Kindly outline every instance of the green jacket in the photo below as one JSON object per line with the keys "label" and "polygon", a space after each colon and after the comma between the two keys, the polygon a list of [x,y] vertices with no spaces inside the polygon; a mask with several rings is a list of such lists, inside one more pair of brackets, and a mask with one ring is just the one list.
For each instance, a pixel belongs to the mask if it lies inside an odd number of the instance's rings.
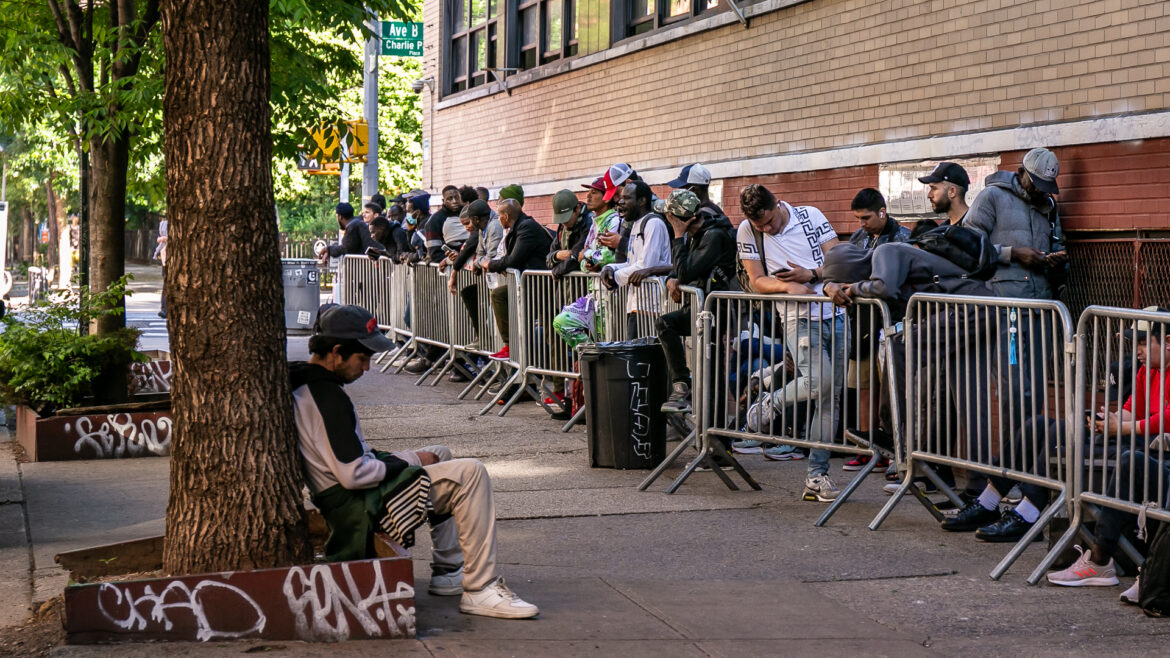
{"label": "green jacket", "polygon": [[[424,474],[424,468],[411,466],[373,488],[352,490],[336,485],[312,496],[312,502],[320,511],[328,526],[330,533],[325,545],[326,560],[341,561],[368,559],[376,557],[374,546],[374,534],[379,531],[379,522],[386,514],[386,502],[398,492]],[[381,451],[374,451],[379,458],[391,456]]]}

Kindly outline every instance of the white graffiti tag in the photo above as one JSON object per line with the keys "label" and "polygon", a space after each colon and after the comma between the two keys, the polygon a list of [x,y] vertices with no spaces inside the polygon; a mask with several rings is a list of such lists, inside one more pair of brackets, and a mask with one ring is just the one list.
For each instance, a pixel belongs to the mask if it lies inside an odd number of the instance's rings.
{"label": "white graffiti tag", "polygon": [[[244,591],[226,583],[207,580],[199,583],[191,590],[181,581],[172,581],[160,593],[155,594],[151,585],[146,585],[142,594],[136,597],[131,592],[129,587],[123,588],[111,583],[101,584],[98,595],[98,609],[105,618],[122,629],[142,631],[152,626],[161,624],[161,630],[170,631],[175,626],[170,617],[173,610],[185,610],[193,617],[196,627],[196,639],[201,640],[241,638],[253,633],[261,633],[268,622],[259,605]],[[222,608],[224,596],[235,596],[254,611],[255,620],[252,625],[242,630],[228,630],[213,628],[203,604],[203,595],[215,591],[216,604]],[[108,598],[113,598],[109,609],[106,604]],[[232,615],[238,621],[241,615]],[[246,623],[246,617],[240,624]]]}
{"label": "white graffiti tag", "polygon": [[[294,614],[298,636],[303,640],[326,641],[343,641],[350,638],[350,616],[358,623],[367,637],[400,637],[413,635],[415,631],[415,607],[393,602],[413,598],[414,588],[405,582],[397,582],[395,592],[388,591],[379,561],[353,564],[345,563],[332,565],[340,570],[345,583],[336,583],[331,565],[315,565],[310,568],[294,567],[288,572],[283,588],[290,610]],[[351,568],[370,568],[374,580],[367,594],[362,594],[351,572]]]}
{"label": "white graffiti tag", "polygon": [[630,430],[634,453],[642,458],[649,458],[651,447],[649,439],[650,427],[650,418],[647,412],[649,391],[639,380],[645,379],[649,373],[650,365],[646,363],[636,363],[627,361],[627,375],[632,381],[630,389],[631,426]]}
{"label": "white graffiti tag", "polygon": [[66,423],[65,432],[67,436],[74,430],[79,435],[74,445],[74,453],[81,454],[88,448],[99,458],[135,457],[147,453],[162,456],[169,455],[172,419],[166,416],[155,419],[146,418],[136,422],[131,414],[109,414],[98,428],[94,429],[92,417],[82,416],[72,425]]}

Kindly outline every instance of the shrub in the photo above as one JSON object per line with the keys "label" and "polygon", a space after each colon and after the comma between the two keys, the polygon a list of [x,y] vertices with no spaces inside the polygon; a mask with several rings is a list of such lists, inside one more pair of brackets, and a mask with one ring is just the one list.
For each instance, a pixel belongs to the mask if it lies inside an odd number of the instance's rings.
{"label": "shrub", "polygon": [[52,302],[42,302],[19,313],[10,313],[0,320],[0,403],[10,405],[26,405],[43,414],[56,409],[80,405],[93,391],[95,380],[112,369],[122,368],[134,361],[147,361],[146,357],[134,351],[140,331],[127,327],[105,335],[81,335],[77,329],[97,317],[122,313],[119,302],[126,293],[128,274],[102,293],[92,293],[84,287],[78,292]]}

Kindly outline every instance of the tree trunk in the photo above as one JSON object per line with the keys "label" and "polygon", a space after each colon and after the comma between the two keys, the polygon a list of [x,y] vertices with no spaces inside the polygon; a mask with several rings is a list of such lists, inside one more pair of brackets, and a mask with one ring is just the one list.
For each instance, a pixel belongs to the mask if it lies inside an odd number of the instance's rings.
{"label": "tree trunk", "polygon": [[51,172],[45,183],[47,207],[47,226],[49,233],[49,240],[46,261],[49,267],[57,271],[58,256],[59,218],[60,210],[57,196],[53,188],[53,183],[57,174]]}
{"label": "tree trunk", "polygon": [[34,216],[31,209],[27,205],[22,208],[23,220],[21,230],[20,243],[21,257],[22,261],[29,265],[34,264],[36,250],[34,238],[36,231],[36,225]]}
{"label": "tree trunk", "polygon": [[196,3],[168,0],[163,3],[163,38],[166,60],[164,110],[165,155],[169,229],[166,283],[168,318],[175,369],[173,388],[174,429],[164,567],[171,574],[267,567],[307,562],[311,559],[301,500],[300,470],[287,369],[282,288],[272,185],[269,98],[268,2],[225,0]]}
{"label": "tree trunk", "polygon": [[[124,259],[125,248],[124,243],[125,204],[130,138],[125,131],[118,130],[109,137],[95,137],[91,142],[89,241],[89,287],[96,291],[103,291],[125,274]],[[117,315],[108,315],[95,319],[91,324],[91,333],[109,333],[126,325],[124,313]],[[124,311],[124,299],[119,302]]]}

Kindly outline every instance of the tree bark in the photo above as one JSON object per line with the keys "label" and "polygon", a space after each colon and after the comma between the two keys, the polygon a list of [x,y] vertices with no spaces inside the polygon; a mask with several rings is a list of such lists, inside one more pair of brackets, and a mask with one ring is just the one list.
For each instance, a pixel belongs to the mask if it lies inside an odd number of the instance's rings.
{"label": "tree bark", "polygon": [[23,219],[23,224],[21,230],[20,242],[21,258],[26,264],[31,265],[35,263],[36,249],[34,237],[36,233],[36,223],[31,209],[27,205],[22,209]]}
{"label": "tree bark", "polygon": [[[113,136],[91,139],[91,169],[89,231],[90,242],[89,285],[92,290],[103,291],[125,274],[124,228],[130,137],[125,131],[117,130]],[[112,332],[125,325],[124,300],[119,301],[124,313],[99,317],[91,323],[91,332],[100,334]]]}
{"label": "tree bark", "polygon": [[56,177],[56,173],[50,173],[45,183],[47,207],[47,225],[49,233],[49,239],[47,255],[47,262],[49,267],[58,270],[58,245],[60,214],[60,210],[57,196],[53,188],[53,184]]}
{"label": "tree bark", "polygon": [[169,227],[167,280],[168,320],[175,371],[172,394],[175,427],[163,568],[172,574],[268,567],[308,562],[311,558],[301,500],[301,483],[286,359],[282,287],[272,184],[269,97],[268,2],[224,0],[197,3],[166,0],[163,7],[163,39],[166,59],[164,111],[165,156]]}

